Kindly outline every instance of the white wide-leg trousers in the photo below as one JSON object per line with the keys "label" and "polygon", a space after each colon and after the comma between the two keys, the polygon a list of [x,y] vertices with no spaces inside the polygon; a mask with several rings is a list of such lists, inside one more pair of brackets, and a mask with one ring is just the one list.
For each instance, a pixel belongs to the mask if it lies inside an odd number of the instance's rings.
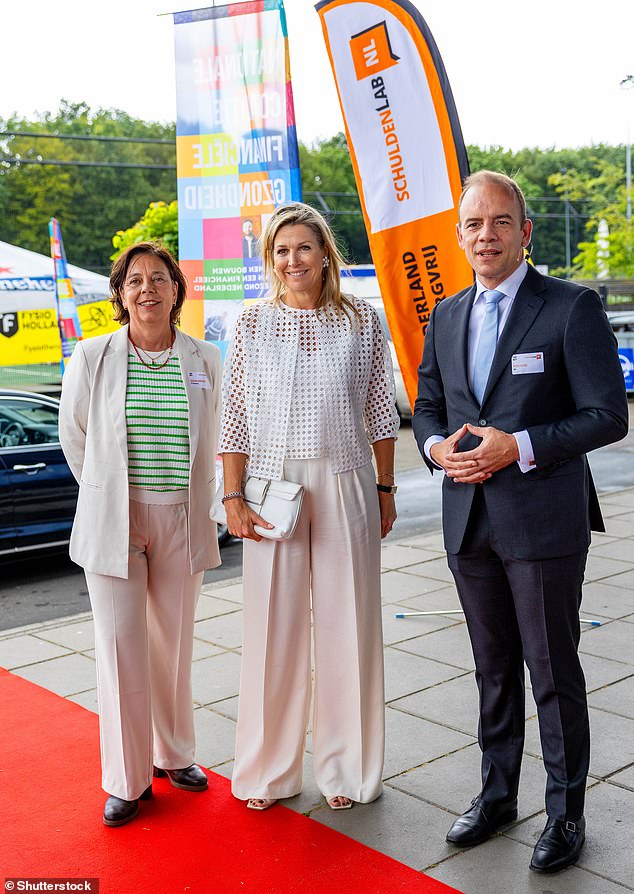
{"label": "white wide-leg trousers", "polygon": [[290,541],[244,541],[244,608],[242,664],[235,762],[231,788],[236,798],[285,798],[297,794],[302,788],[303,758],[311,698],[311,595],[314,651],[313,751],[315,779],[325,797],[342,795],[359,802],[369,802],[381,795],[384,752],[384,689],[380,578],[380,516],[373,464],[334,476],[326,459],[285,462],[285,478],[305,485],[305,498],[298,527]]}
{"label": "white wide-leg trousers", "polygon": [[[85,572],[94,618],[103,788],[109,794],[127,800],[137,799],[151,783],[153,764],[166,770],[189,767],[194,761],[195,742],[191,682],[194,618],[203,573],[190,574],[187,503],[146,503],[130,499],[130,532],[129,577],[125,579]],[[159,499],[164,495],[156,494],[147,499]]]}

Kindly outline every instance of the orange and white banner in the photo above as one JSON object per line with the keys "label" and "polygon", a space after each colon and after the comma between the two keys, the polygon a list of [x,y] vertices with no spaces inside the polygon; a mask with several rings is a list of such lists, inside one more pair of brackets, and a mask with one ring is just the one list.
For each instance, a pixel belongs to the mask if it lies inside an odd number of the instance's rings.
{"label": "orange and white banner", "polygon": [[424,19],[408,0],[323,0],[316,4],[335,77],[374,264],[407,393],[412,405],[417,391],[417,373],[430,314],[437,302],[472,283],[473,274],[456,239],[457,205],[464,179],[470,171],[454,101],[440,54]]}

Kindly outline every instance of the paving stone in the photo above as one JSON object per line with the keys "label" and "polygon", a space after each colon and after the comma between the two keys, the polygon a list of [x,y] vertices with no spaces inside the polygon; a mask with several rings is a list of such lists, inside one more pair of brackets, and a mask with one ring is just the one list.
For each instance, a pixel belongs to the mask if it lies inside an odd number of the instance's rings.
{"label": "paving stone", "polygon": [[442,581],[436,578],[427,578],[408,574],[398,570],[391,570],[381,574],[382,599],[386,601],[401,603],[404,599],[437,589],[442,585]]}
{"label": "paving stone", "polygon": [[622,506],[634,511],[634,493],[632,488],[616,492],[612,492],[602,497],[608,505],[615,506]]}
{"label": "paving stone", "polygon": [[391,702],[389,707],[412,714],[461,732],[473,738],[477,736],[479,709],[478,693],[473,674],[463,672],[461,676],[440,683],[422,691]]}
{"label": "paving stone", "polygon": [[392,647],[384,649],[385,677],[385,687],[386,701],[388,702],[424,688],[437,682],[439,677],[444,678],[445,673],[451,676],[451,669],[431,666],[423,657]]}
{"label": "paving stone", "polygon": [[589,705],[596,708],[634,719],[634,673],[626,679],[613,683],[591,693],[588,697]]}
{"label": "paving stone", "polygon": [[449,612],[445,615],[439,615],[439,617],[445,617],[457,623],[463,620],[460,604],[455,586],[442,585],[436,590],[398,600],[399,604],[406,610]]}
{"label": "paving stone", "polygon": [[634,666],[626,663],[592,655],[581,652],[580,657],[586,680],[586,688],[588,693],[592,693],[609,685],[632,675]]}
{"label": "paving stone", "polygon": [[433,632],[398,645],[399,650],[412,652],[418,655],[424,656],[463,670],[474,670],[473,656],[467,631],[466,624],[462,622],[448,627],[441,631]]}
{"label": "paving stone", "polygon": [[453,583],[454,578],[448,567],[447,562],[445,557],[440,557],[423,562],[417,565],[413,565],[403,569],[405,573],[425,577],[438,579],[446,583]]}
{"label": "paving stone", "polygon": [[196,761],[208,768],[213,768],[217,765],[225,764],[229,761],[233,760],[235,751],[235,723],[227,718],[205,708],[197,708],[194,712],[194,717],[196,736]]}
{"label": "paving stone", "polygon": [[242,580],[237,582],[233,581],[229,583],[224,582],[207,584],[203,585],[201,589],[202,594],[214,597],[241,605],[243,600],[243,591]]}
{"label": "paving stone", "polygon": [[548,894],[623,894],[623,889],[620,885],[575,866],[555,876],[541,876],[530,871],[528,865],[532,856],[533,845],[528,846],[513,840],[505,834],[499,834],[479,847],[466,851],[453,852],[451,859],[425,870],[427,875],[468,894]]}
{"label": "paving stone", "polygon": [[[408,713],[418,713],[410,710],[406,705],[402,705],[408,698],[415,699],[420,696],[423,700],[428,693],[439,684],[469,672],[457,667],[452,667],[434,659],[417,656],[416,663],[413,667],[414,676],[408,688],[408,693],[419,688],[423,692],[417,692],[413,695],[407,695],[394,699],[387,699],[387,703],[392,706],[404,710]],[[396,648],[386,650],[387,661],[392,662],[393,657],[395,662],[394,667],[395,674],[404,666]],[[404,669],[408,669],[412,665],[406,664]],[[394,668],[390,664],[390,672]]]}
{"label": "paving stone", "polygon": [[[479,793],[481,785],[481,751],[476,741],[469,745],[451,754],[410,770],[389,780],[389,785],[444,809],[457,816],[469,808],[471,799]],[[542,761],[534,756],[523,755],[518,802],[520,819],[543,809],[546,775]],[[455,817],[451,816],[447,830]]]}
{"label": "paving stone", "polygon": [[608,535],[620,538],[631,537],[633,528],[631,520],[617,514],[612,517],[604,517],[605,522],[606,532]]}
{"label": "paving stone", "polygon": [[235,611],[231,613],[197,622],[195,626],[195,634],[197,638],[209,642],[227,649],[234,649],[240,647],[242,642],[242,612]]}
{"label": "paving stone", "polygon": [[634,666],[634,640],[631,629],[627,624],[620,620],[613,620],[585,631],[581,638],[579,651],[583,653],[616,660]]}
{"label": "paving stone", "polygon": [[404,539],[400,541],[403,545],[412,546],[418,546],[422,548],[433,550],[445,554],[443,533],[439,531],[428,534],[415,535]]}
{"label": "paving stone", "polygon": [[0,640],[0,666],[8,670],[18,668],[70,654],[68,649],[31,634],[26,634],[14,637]]}
{"label": "paving stone", "polygon": [[632,560],[632,542],[629,540],[622,539],[613,541],[610,543],[601,545],[592,549],[591,554],[596,556],[613,559],[628,563]]}
{"label": "paving stone", "polygon": [[388,707],[386,711],[386,752],[383,778],[388,779],[407,770],[463,748],[474,742],[474,736],[465,734],[449,728]]}
{"label": "paving stone", "polygon": [[234,602],[220,598],[214,595],[201,594],[198,601],[195,618],[196,621],[203,620],[236,611],[240,607]]}
{"label": "paving stone", "polygon": [[94,637],[94,625],[91,618],[81,621],[52,628],[37,634],[38,637],[42,639],[75,651],[87,651],[93,649],[95,644]]}
{"label": "paving stone", "polygon": [[237,722],[239,697],[234,695],[233,697],[214,702],[212,705],[208,706],[208,709],[213,711],[236,722]]}
{"label": "paving stone", "polygon": [[634,612],[634,590],[626,590],[611,583],[603,581],[584,585],[581,611],[582,617],[587,612],[591,612],[596,615],[609,618],[620,618]]}
{"label": "paving stone", "polygon": [[[622,717],[589,707],[591,738],[590,773],[600,780],[634,764],[634,720]],[[541,756],[541,746],[538,733],[537,719],[533,718],[527,722],[525,750],[532,755]]]}
{"label": "paving stone", "polygon": [[[606,582],[616,587],[624,588],[630,591],[630,594],[634,589],[634,570],[630,570],[612,576],[606,579]],[[603,560],[607,562],[611,560]]]}
{"label": "paving stone", "polygon": [[18,669],[15,671],[18,675],[62,696],[67,696],[93,689],[96,684],[96,666],[94,661],[83,655],[74,653],[68,655]]}
{"label": "paving stone", "polygon": [[390,788],[386,787],[382,796],[373,803],[365,805],[355,804],[352,810],[332,811],[326,806],[311,812],[311,818],[393,858],[418,870],[436,863],[448,854],[450,847],[444,840],[451,817],[444,811]]}
{"label": "paving stone", "polygon": [[233,652],[227,652],[195,662],[192,667],[192,682],[194,702],[204,705],[210,704],[233,696],[237,696],[239,684],[240,657]]}
{"label": "paving stone", "polygon": [[612,559],[604,558],[589,554],[584,577],[585,581],[589,582],[597,580],[604,580],[614,583],[614,580],[609,580],[617,575],[621,575],[629,570],[628,563]]}
{"label": "paving stone", "polygon": [[413,546],[403,546],[397,543],[392,544],[383,545],[381,549],[381,567],[385,569],[395,569],[417,564],[428,559],[434,559],[438,557],[437,552],[420,548]]}
{"label": "paving stone", "polygon": [[601,500],[601,510],[605,521],[614,517],[620,518],[621,517],[626,517],[631,514],[628,508],[616,503],[610,502],[609,497],[611,495],[607,495],[607,499],[604,495]]}
{"label": "paving stone", "polygon": [[193,661],[195,661],[215,655],[220,654],[227,650],[223,648],[212,644],[206,641],[198,639],[194,636],[193,647]]}
{"label": "paving stone", "polygon": [[634,765],[613,775],[609,779],[610,783],[624,787],[625,787],[634,791]]}
{"label": "paving stone", "polygon": [[68,700],[78,704],[90,711],[97,714],[99,713],[98,706],[97,690],[96,688],[71,696],[67,696]]}

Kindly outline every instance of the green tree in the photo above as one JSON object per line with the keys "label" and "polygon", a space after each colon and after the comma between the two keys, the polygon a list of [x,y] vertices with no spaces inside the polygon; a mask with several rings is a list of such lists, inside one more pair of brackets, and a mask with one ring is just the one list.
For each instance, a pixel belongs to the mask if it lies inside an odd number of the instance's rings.
{"label": "green tree", "polygon": [[[57,112],[47,112],[30,121],[16,116],[0,120],[0,130],[27,134],[27,136],[0,137],[0,239],[43,253],[48,253],[48,220],[52,215],[59,219],[69,262],[103,272],[108,269],[112,234],[124,224],[138,219],[150,201],[172,202],[176,196],[174,126],[141,121],[115,109],[92,111],[87,104],[62,101]],[[169,140],[170,144],[72,139],[43,139],[29,134],[55,134],[61,137],[79,136]],[[76,162],[98,162],[131,167],[92,167]],[[33,163],[44,159],[66,162],[62,165],[44,165]],[[146,165],[165,166],[151,168]]]}
{"label": "green tree", "polygon": [[608,256],[605,263],[611,278],[634,278],[634,224],[626,219],[626,189],[623,165],[614,163],[609,157],[597,157],[590,172],[574,169],[552,175],[551,182],[559,194],[564,194],[573,202],[584,202],[589,215],[585,228],[591,239],[578,243],[579,252],[573,260],[573,273],[586,278],[596,278],[600,271],[600,250],[598,230],[601,220],[605,220],[608,226]]}
{"label": "green tree", "polygon": [[127,246],[144,241],[160,241],[178,258],[178,204],[176,200],[168,204],[161,201],[151,203],[139,221],[125,230],[120,230],[111,238],[115,251],[111,256],[112,260],[116,259]]}
{"label": "green tree", "polygon": [[323,213],[336,234],[344,255],[350,263],[371,263],[371,257],[364,222],[349,151],[344,133],[340,133],[330,139],[319,141],[309,147],[300,143],[299,151],[302,185],[304,200]]}

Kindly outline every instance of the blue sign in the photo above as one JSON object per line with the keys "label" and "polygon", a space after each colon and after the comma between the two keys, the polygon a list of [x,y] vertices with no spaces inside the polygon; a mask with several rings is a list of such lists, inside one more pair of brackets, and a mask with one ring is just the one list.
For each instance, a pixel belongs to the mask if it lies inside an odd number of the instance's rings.
{"label": "blue sign", "polygon": [[634,348],[630,347],[620,347],[619,345],[618,350],[619,357],[623,371],[626,389],[629,392],[634,390]]}

